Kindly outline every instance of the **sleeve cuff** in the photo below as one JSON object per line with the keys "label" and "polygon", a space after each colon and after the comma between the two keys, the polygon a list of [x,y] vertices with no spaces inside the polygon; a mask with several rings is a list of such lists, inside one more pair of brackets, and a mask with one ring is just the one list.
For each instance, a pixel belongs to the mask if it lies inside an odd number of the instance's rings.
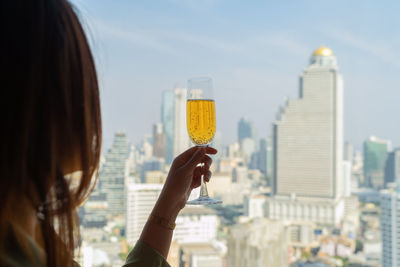
{"label": "sleeve cuff", "polygon": [[142,241],[138,240],[135,246],[132,250],[127,257],[125,266],[123,267],[129,267],[133,264],[147,264],[144,266],[159,267],[170,267],[166,260],[161,254],[151,247]]}

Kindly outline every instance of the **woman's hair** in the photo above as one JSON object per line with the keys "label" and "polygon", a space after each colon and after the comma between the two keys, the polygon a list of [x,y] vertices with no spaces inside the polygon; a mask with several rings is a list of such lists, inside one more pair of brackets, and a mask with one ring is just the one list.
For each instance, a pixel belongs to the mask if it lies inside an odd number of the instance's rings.
{"label": "woman's hair", "polygon": [[[13,240],[22,245],[27,235],[19,225],[15,214],[21,206],[22,199],[27,199],[28,209],[35,209],[44,241],[47,266],[71,266],[79,230],[75,210],[92,190],[98,167],[102,140],[100,107],[98,83],[94,60],[85,33],[71,4],[65,0],[3,0],[0,5],[0,50],[1,56],[0,89],[2,93],[0,99],[0,255],[6,253],[9,240]],[[80,169],[81,173],[78,179],[69,179],[65,177],[66,172]],[[70,182],[77,183],[73,188]]]}

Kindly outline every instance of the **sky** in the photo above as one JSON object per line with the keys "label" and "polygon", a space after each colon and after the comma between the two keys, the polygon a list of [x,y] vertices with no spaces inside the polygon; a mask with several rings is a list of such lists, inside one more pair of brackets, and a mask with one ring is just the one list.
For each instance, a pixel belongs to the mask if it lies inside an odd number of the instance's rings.
{"label": "sky", "polygon": [[125,131],[132,142],[139,142],[145,133],[151,133],[152,124],[160,121],[161,95],[163,90],[172,89],[176,86],[185,86],[189,77],[208,76],[213,79],[217,113],[217,128],[226,144],[237,140],[237,123],[241,117],[246,117],[253,121],[260,138],[269,135],[279,107],[287,98],[298,98],[299,75],[308,64],[312,51],[322,45],[330,47],[336,56],[344,80],[345,128],[345,139],[360,149],[364,139],[371,135],[391,140],[394,146],[400,146],[400,19],[399,15],[400,1],[246,1],[224,0],[165,0],[161,1],[141,0],[132,1],[126,0],[72,0],[79,12],[90,40],[99,73],[105,146],[110,143],[115,131]]}

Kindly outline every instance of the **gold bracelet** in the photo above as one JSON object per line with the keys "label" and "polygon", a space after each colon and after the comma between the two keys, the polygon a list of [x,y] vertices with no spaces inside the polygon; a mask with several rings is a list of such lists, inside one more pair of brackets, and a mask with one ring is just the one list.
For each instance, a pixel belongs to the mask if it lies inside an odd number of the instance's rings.
{"label": "gold bracelet", "polygon": [[161,217],[160,217],[156,215],[150,214],[149,217],[148,221],[152,223],[158,224],[159,225],[170,230],[174,230],[176,225],[174,222],[170,222],[168,219]]}

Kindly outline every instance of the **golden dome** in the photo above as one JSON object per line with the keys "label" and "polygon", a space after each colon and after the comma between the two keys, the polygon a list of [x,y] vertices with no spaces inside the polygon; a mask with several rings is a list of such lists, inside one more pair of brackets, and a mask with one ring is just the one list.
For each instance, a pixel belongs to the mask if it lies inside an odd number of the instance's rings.
{"label": "golden dome", "polygon": [[324,46],[320,46],[320,47],[316,49],[313,53],[313,56],[333,56],[333,51],[329,48]]}

